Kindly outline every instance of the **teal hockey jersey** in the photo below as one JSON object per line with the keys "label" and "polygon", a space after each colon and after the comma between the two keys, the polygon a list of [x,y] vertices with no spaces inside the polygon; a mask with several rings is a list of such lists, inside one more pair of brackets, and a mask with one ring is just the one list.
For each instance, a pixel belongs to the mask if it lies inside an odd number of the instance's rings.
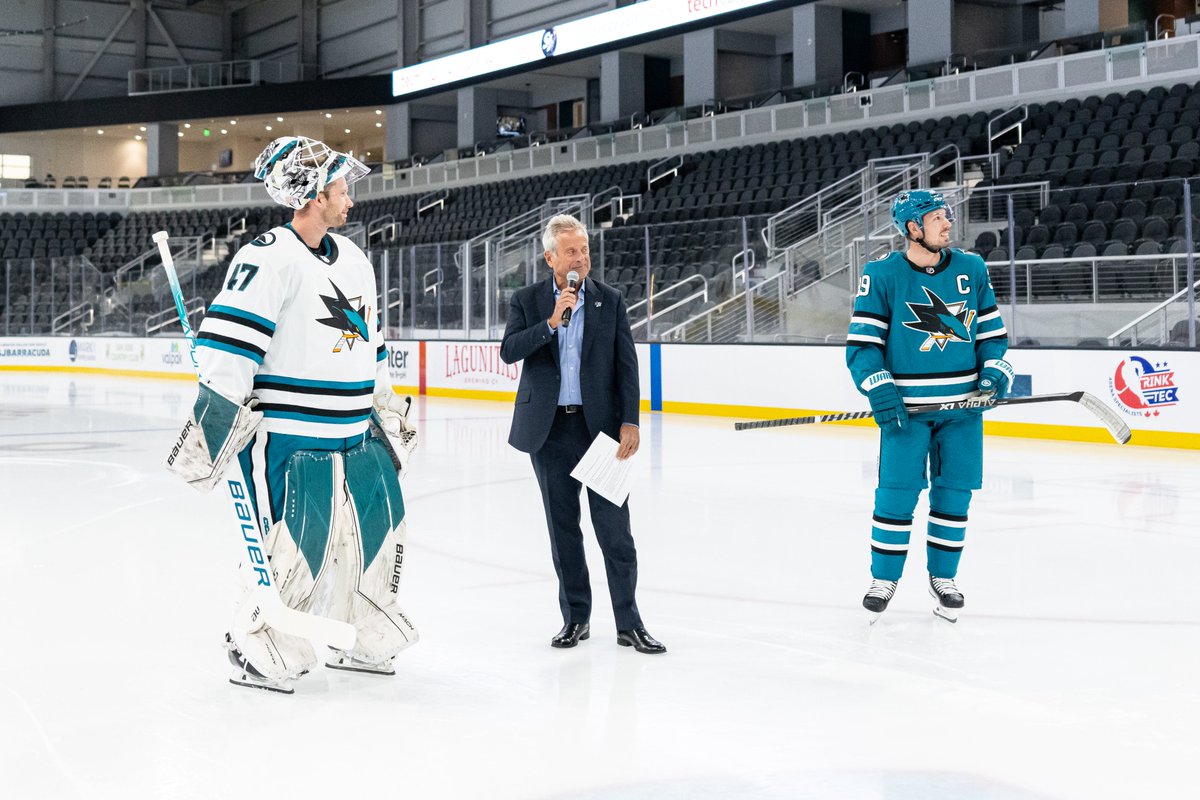
{"label": "teal hockey jersey", "polygon": [[958,401],[975,395],[979,371],[986,361],[1003,358],[1009,342],[983,259],[977,255],[948,248],[937,267],[919,267],[908,260],[903,253],[894,252],[866,265],[856,295],[847,338],[846,362],[861,393],[867,394],[866,379],[881,370],[890,371],[907,405]]}

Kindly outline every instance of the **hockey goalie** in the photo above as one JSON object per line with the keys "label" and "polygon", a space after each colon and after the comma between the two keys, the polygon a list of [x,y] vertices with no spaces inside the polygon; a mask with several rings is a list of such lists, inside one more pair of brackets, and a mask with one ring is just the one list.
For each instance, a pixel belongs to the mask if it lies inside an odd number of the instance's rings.
{"label": "hockey goalie", "polygon": [[378,315],[376,281],[370,261],[354,243],[330,230],[345,224],[353,204],[348,186],[369,171],[359,160],[305,137],[282,137],[272,142],[258,157],[253,168],[273,200],[294,210],[292,222],[265,232],[237,252],[195,338],[201,380],[195,406],[167,460],[169,469],[203,492],[220,486],[231,493],[246,547],[241,570],[243,590],[226,643],[236,685],[292,693],[294,682],[318,664],[313,632],[296,620],[337,620],[353,626],[353,647],[329,649],[326,667],[393,675],[395,656],[418,640],[418,632],[396,601],[405,560],[405,505],[400,482],[416,444],[416,433],[408,419],[410,401],[393,393]]}

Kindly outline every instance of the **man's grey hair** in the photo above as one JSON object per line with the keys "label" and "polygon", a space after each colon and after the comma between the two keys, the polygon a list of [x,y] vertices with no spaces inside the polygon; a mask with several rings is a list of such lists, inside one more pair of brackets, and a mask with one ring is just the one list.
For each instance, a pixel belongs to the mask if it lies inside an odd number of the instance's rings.
{"label": "man's grey hair", "polygon": [[557,254],[557,239],[560,234],[577,231],[587,237],[588,231],[585,225],[573,216],[565,214],[559,214],[550,219],[544,232],[542,239],[544,250]]}

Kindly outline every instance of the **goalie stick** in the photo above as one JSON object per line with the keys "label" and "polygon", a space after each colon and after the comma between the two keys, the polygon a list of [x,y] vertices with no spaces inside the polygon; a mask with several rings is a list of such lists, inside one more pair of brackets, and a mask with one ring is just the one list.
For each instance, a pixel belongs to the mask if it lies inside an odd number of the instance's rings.
{"label": "goalie stick", "polygon": [[[347,623],[291,609],[283,603],[265,555],[265,542],[259,541],[260,533],[248,510],[246,490],[241,481],[227,480],[236,527],[245,550],[240,553],[239,574],[249,593],[248,601],[241,606],[235,623],[249,632],[264,623],[283,632],[327,644],[342,650],[352,650],[356,639],[355,627]],[[168,243],[169,235],[167,231],[158,231],[151,236],[158,247],[185,337],[188,342],[193,365],[199,374],[194,333],[187,318],[181,289]]]}
{"label": "goalie stick", "polygon": [[[1061,401],[1077,403],[1095,415],[1119,444],[1125,444],[1130,441],[1132,434],[1125,422],[1108,406],[1094,396],[1084,391],[997,399],[993,397],[979,397],[953,402],[908,406],[907,410],[910,415],[952,410],[987,409],[999,406]],[[735,430],[742,430],[865,419],[872,416],[872,411],[860,411],[790,418],[764,420],[735,423]]]}

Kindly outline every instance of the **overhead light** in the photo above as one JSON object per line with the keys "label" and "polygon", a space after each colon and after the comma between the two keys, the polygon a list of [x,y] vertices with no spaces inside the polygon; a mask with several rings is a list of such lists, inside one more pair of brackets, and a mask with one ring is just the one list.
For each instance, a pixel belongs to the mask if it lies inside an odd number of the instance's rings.
{"label": "overhead light", "polygon": [[347,128],[345,130],[344,128],[344,133],[349,134],[351,133],[351,129]]}
{"label": "overhead light", "polygon": [[269,124],[265,126],[265,130],[268,131],[272,131],[273,129],[273,127]]}
{"label": "overhead light", "polygon": [[191,123],[184,123],[184,128],[190,129],[192,127]]}
{"label": "overhead light", "polygon": [[97,132],[98,135],[102,135],[104,134],[104,130],[102,129],[98,129]]}
{"label": "overhead light", "polygon": [[222,128],[221,130],[220,128],[220,133],[223,134],[223,135],[228,133],[228,130],[224,128]]}
{"label": "overhead light", "polygon": [[375,112],[376,115],[380,115],[383,113],[382,110],[378,109],[376,109]]}
{"label": "overhead light", "polygon": [[380,128],[382,127],[382,123],[381,122],[377,122],[376,124],[375,122],[375,127]]}
{"label": "overhead light", "polygon": [[140,126],[139,130],[142,132],[146,132],[147,131],[147,127],[145,126]]}
{"label": "overhead light", "polygon": [[237,124],[237,120],[230,120],[230,125],[235,125]]}
{"label": "overhead light", "polygon": [[179,138],[183,138],[184,134],[183,132],[178,132],[177,135]]}
{"label": "overhead light", "polygon": [[328,112],[327,111],[324,115],[324,116],[326,119],[330,119],[332,118],[332,114]]}
{"label": "overhead light", "polygon": [[134,137],[136,141],[140,141],[142,140],[142,136],[140,135],[135,135],[135,137]]}
{"label": "overhead light", "polygon": [[277,122],[283,122],[284,120],[285,119],[281,116],[277,116],[276,119]]}

